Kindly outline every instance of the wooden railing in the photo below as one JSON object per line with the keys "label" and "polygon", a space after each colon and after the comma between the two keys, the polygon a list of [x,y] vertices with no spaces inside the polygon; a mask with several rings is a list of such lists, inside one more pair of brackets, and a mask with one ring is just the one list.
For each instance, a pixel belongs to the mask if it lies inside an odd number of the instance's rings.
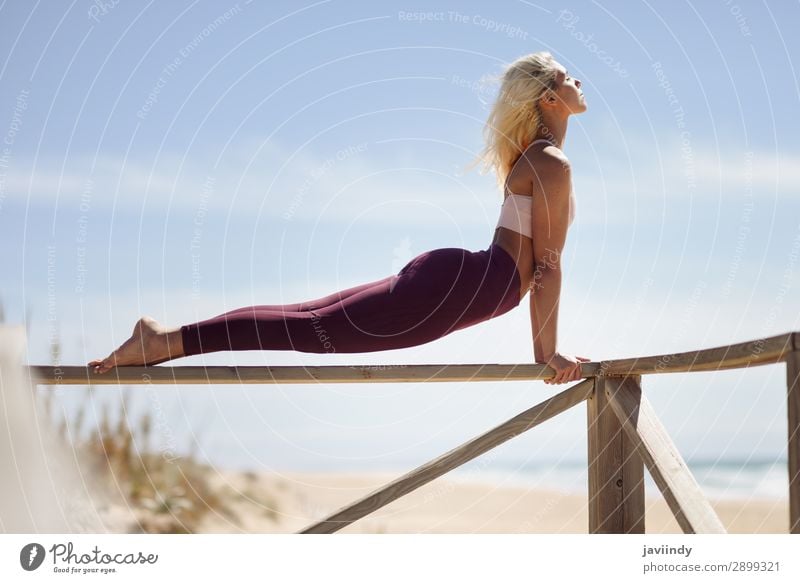
{"label": "wooden railing", "polygon": [[[743,343],[689,352],[581,364],[582,381],[399,478],[300,531],[304,533],[332,533],[360,519],[501,444],[586,400],[587,404],[588,446],[588,501],[590,533],[645,533],[644,466],[648,469],[684,533],[725,533],[723,526],[641,390],[641,375],[665,373],[725,370],[785,362],[787,374],[789,508],[789,533],[800,533],[800,333],[795,332]],[[268,366],[210,367],[188,366],[120,367],[98,376],[85,367],[28,366],[33,383],[51,385],[156,384],[222,384],[501,381],[544,380],[554,375],[547,365],[525,364],[436,365],[338,366]]]}

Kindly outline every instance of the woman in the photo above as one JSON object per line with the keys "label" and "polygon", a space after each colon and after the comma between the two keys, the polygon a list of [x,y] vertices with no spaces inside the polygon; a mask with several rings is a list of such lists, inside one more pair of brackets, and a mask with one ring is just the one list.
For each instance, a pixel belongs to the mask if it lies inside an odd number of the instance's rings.
{"label": "woman", "polygon": [[107,358],[89,362],[95,373],[103,373],[115,366],[155,364],[183,356],[223,350],[296,350],[304,352],[371,352],[419,345],[505,313],[518,305],[529,290],[535,362],[548,364],[556,373],[544,383],[557,384],[580,379],[580,363],[590,359],[565,355],[557,352],[557,319],[562,275],[560,257],[574,212],[569,163],[562,150],[569,116],[587,110],[580,84],[547,51],[522,56],[505,69],[499,95],[485,127],[486,147],[480,157],[486,167],[493,167],[505,196],[492,244],[485,250],[474,252],[457,248],[436,249],[415,257],[396,274],[315,300],[296,304],[243,307],[200,322],[169,329],[146,316],[136,323],[132,336]]}

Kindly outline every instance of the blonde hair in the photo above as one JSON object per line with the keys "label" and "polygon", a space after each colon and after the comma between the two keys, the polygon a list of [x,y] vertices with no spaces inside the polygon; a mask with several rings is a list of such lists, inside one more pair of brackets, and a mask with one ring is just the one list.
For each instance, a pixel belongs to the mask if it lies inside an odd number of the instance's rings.
{"label": "blonde hair", "polygon": [[484,161],[480,174],[484,174],[492,167],[495,171],[498,185],[502,192],[506,179],[514,164],[536,134],[541,123],[541,112],[537,101],[549,90],[555,90],[558,70],[554,65],[555,60],[547,50],[522,56],[505,67],[500,78],[501,84],[497,98],[492,107],[483,130],[485,141],[485,146],[479,155],[467,168],[473,167],[477,162]]}

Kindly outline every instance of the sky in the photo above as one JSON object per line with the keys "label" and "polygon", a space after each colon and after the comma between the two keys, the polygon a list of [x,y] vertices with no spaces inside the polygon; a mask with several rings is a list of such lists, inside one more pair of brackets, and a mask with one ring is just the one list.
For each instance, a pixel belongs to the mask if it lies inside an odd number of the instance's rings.
{"label": "sky", "polygon": [[[525,54],[546,49],[581,82],[589,110],[571,118],[563,150],[572,163],[577,212],[565,246],[558,349],[598,360],[704,349],[800,330],[800,140],[797,135],[799,41],[791,26],[800,18],[798,2],[501,2],[370,3],[366,2],[3,2],[0,6],[0,293],[5,321],[28,328],[28,363],[48,363],[58,342],[60,364],[80,365],[109,352],[127,338],[137,317],[147,314],[172,327],[247,305],[299,302],[390,275],[424,251],[444,246],[481,250],[490,245],[502,198],[492,173],[467,168],[483,146],[482,131],[503,66]],[[193,446],[219,466],[259,469],[410,469],[565,389],[538,382],[470,383],[132,388],[132,411],[156,413],[162,449],[181,452]],[[770,459],[786,457],[785,364],[736,371],[645,376],[643,389],[686,459]],[[215,353],[180,359],[173,364],[255,364],[533,363],[528,298],[508,314],[422,346],[380,353],[319,355],[276,351]],[[499,447],[490,463],[524,464],[586,458],[585,409],[579,407]],[[94,410],[120,401],[122,388],[103,387],[92,396]],[[68,414],[84,396],[79,389],[61,388],[56,395]]]}

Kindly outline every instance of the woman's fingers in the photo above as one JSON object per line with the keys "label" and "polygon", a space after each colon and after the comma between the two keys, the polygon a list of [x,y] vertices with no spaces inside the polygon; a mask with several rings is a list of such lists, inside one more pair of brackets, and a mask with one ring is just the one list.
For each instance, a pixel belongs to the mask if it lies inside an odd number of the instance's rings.
{"label": "woman's fingers", "polygon": [[557,371],[553,378],[545,381],[545,383],[550,384],[561,384],[569,381],[572,379],[573,371],[569,369],[562,369],[561,371]]}
{"label": "woman's fingers", "polygon": [[559,369],[552,365],[550,365],[554,372],[555,373],[552,378],[544,380],[545,384],[560,384],[582,379],[581,362],[590,362],[590,359],[586,357],[576,356],[575,358],[578,362],[571,363],[571,366],[566,366]]}
{"label": "woman's fingers", "polygon": [[564,382],[576,381],[582,379],[582,373],[581,369],[580,364],[576,364],[571,370],[567,371],[564,378]]}

